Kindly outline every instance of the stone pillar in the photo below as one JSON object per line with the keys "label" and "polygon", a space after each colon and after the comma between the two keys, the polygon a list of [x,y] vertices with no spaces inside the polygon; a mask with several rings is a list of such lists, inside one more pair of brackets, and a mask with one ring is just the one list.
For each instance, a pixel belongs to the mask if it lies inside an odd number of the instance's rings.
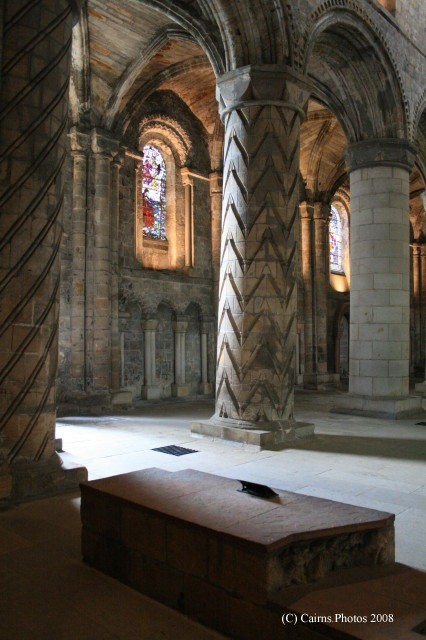
{"label": "stone pillar", "polygon": [[55,452],[55,379],[57,366],[61,227],[60,218],[63,199],[62,169],[66,152],[66,133],[72,14],[71,5],[65,0],[40,0],[26,4],[19,0],[4,0],[3,5],[3,29],[0,107],[0,337],[0,502],[7,502],[9,498],[20,500],[77,486],[88,475],[84,469],[66,470]]}
{"label": "stone pillar", "polygon": [[69,134],[70,145],[73,162],[72,226],[72,278],[71,301],[71,347],[70,392],[86,392],[86,328],[85,324],[86,292],[86,232],[88,195],[87,191],[88,171],[88,155],[90,147],[90,136],[73,126]]}
{"label": "stone pillar", "polygon": [[210,380],[209,382],[208,367],[208,349],[209,335],[212,330],[212,322],[208,320],[202,320],[200,324],[201,348],[201,381],[199,389],[200,393],[204,395],[210,395],[213,389]]}
{"label": "stone pillar", "polygon": [[222,186],[223,178],[221,172],[212,172],[210,176],[211,219],[212,239],[212,260],[213,282],[213,297],[214,309],[218,309],[219,297],[219,285],[220,263],[221,222],[222,194]]}
{"label": "stone pillar", "polygon": [[172,389],[172,395],[176,397],[181,397],[189,394],[189,387],[186,383],[185,375],[186,363],[186,358],[185,339],[188,323],[187,321],[179,318],[172,323],[174,333],[175,347],[174,353],[175,361],[175,383],[171,385]]}
{"label": "stone pillar", "polygon": [[421,298],[422,298],[421,291],[421,246],[413,242],[412,249],[412,258],[413,288],[412,315],[413,320],[411,346],[412,363],[411,363],[413,374],[419,366],[419,360],[423,356],[421,346],[423,341],[421,337],[422,329]]}
{"label": "stone pillar", "polygon": [[420,349],[421,354],[419,359],[421,366],[425,366],[426,362],[425,358],[426,340],[426,245],[422,244],[420,247],[420,272],[421,276],[420,289],[420,298],[419,302],[420,310]]}
{"label": "stone pillar", "polygon": [[111,286],[112,282],[111,247],[111,163],[118,151],[118,143],[109,133],[95,129],[91,133],[94,179],[94,192],[92,205],[89,211],[88,234],[90,241],[87,258],[86,311],[87,360],[87,391],[101,403],[110,402],[111,372]]}
{"label": "stone pillar", "polygon": [[314,276],[313,267],[312,242],[312,229],[313,207],[306,202],[302,202],[299,208],[301,231],[301,262],[304,293],[304,357],[304,386],[310,387],[316,370],[316,352],[314,340],[315,333],[314,320],[313,297]]}
{"label": "stone pillar", "polygon": [[186,267],[194,267],[194,231],[193,208],[193,197],[194,181],[187,168],[182,168],[181,173],[184,190],[184,229],[185,233],[184,238],[185,238],[184,265]]}
{"label": "stone pillar", "polygon": [[141,391],[141,398],[148,400],[156,400],[160,398],[161,391],[160,387],[156,384],[156,332],[159,320],[151,318],[143,321],[142,326],[144,333],[144,385]]}
{"label": "stone pillar", "polygon": [[339,402],[338,411],[392,418],[401,418],[421,410],[421,398],[409,396],[409,341],[410,287],[409,240],[409,172],[414,160],[414,151],[407,141],[386,139],[361,142],[348,147],[347,160],[350,176],[351,202],[350,256],[351,272],[350,317],[350,369],[349,396]]}
{"label": "stone pillar", "polygon": [[210,422],[193,424],[192,430],[196,435],[229,439],[261,448],[279,447],[289,440],[313,433],[312,425],[297,425],[293,415],[295,370],[297,228],[300,124],[308,94],[304,89],[303,80],[274,65],[261,67],[246,67],[229,73],[218,80],[218,96],[225,129],[224,179],[218,339],[216,412]]}
{"label": "stone pillar", "polygon": [[328,255],[329,251],[328,230],[328,224],[331,206],[316,201],[314,204],[314,213],[315,259],[315,300],[316,334],[317,372],[319,377],[319,381],[325,381],[324,376],[327,376],[327,303],[328,297],[329,275]]}

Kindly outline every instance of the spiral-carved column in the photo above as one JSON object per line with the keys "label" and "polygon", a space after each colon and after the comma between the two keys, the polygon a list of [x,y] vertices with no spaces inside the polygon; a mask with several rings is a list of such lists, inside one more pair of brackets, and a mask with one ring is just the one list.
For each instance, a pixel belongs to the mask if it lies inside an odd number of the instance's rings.
{"label": "spiral-carved column", "polygon": [[[218,340],[216,413],[210,424],[215,424],[217,435],[262,447],[276,447],[288,439],[311,433],[313,427],[298,427],[293,416],[294,367],[296,327],[296,251],[298,216],[298,182],[300,127],[305,102],[308,96],[301,82],[279,68],[268,67],[249,67],[227,74],[218,82],[218,94],[225,127],[221,259],[218,322]],[[206,432],[205,424],[199,430]]]}
{"label": "spiral-carved column", "polygon": [[59,250],[61,241],[60,213],[63,199],[62,171],[65,155],[65,131],[67,119],[69,68],[72,19],[72,8],[67,0],[6,0],[4,8],[2,75],[2,89],[0,99],[0,161],[1,165],[0,228],[0,433],[3,440],[3,453],[11,467],[14,481],[13,495],[21,497],[60,488],[61,482],[50,473],[37,482],[35,469],[27,476],[21,471],[29,463],[57,463],[54,448],[55,410],[55,379],[58,349]]}

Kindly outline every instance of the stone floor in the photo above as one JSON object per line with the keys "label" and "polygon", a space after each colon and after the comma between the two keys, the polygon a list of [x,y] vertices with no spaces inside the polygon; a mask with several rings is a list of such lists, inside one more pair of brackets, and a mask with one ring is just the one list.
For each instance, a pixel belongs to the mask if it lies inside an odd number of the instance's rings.
{"label": "stone floor", "polygon": [[[191,468],[363,506],[396,513],[396,560],[422,570],[426,569],[426,478],[424,462],[426,449],[426,427],[418,425],[419,419],[409,419],[396,422],[328,413],[336,397],[333,393],[299,392],[296,397],[296,415],[298,420],[315,422],[316,438],[280,452],[254,452],[219,442],[192,439],[189,433],[190,421],[209,418],[213,410],[213,402],[204,400],[148,404],[119,415],[63,418],[58,421],[57,435],[63,439],[64,458],[82,463],[88,468],[90,480],[152,466],[174,471]],[[80,550],[79,495],[67,495],[24,504],[0,514],[0,571],[2,586],[0,602],[0,637],[6,640],[66,640],[142,639],[147,640],[208,640],[222,637],[82,564]],[[151,450],[171,443],[197,449],[197,453],[176,457]]]}

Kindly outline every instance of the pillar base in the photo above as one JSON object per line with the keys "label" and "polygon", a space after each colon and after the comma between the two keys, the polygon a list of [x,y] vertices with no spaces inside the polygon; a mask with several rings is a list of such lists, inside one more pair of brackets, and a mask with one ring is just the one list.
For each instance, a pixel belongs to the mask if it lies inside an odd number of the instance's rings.
{"label": "pillar base", "polygon": [[314,425],[309,423],[297,422],[289,423],[285,423],[280,426],[278,424],[274,430],[269,430],[258,428],[260,425],[248,423],[246,429],[240,421],[213,417],[210,421],[197,422],[191,423],[191,433],[193,437],[200,438],[210,438],[223,440],[236,445],[246,446],[255,450],[280,450],[292,444],[297,440],[309,438],[314,435]]}
{"label": "pillar base", "polygon": [[145,400],[156,400],[160,399],[161,395],[161,391],[160,387],[143,385],[141,389],[141,398]]}
{"label": "pillar base", "polygon": [[121,390],[117,390],[115,391],[111,391],[111,405],[131,405],[133,400],[133,396],[131,391]]}
{"label": "pillar base", "polygon": [[318,390],[330,388],[335,388],[340,386],[340,375],[331,373],[315,373],[311,374],[304,374],[303,379],[303,388],[308,389]]}
{"label": "pillar base", "polygon": [[416,384],[414,388],[416,393],[417,393],[422,396],[426,396],[426,381],[422,381],[424,382],[418,383]]}
{"label": "pillar base", "polygon": [[11,485],[10,500],[13,502],[19,502],[63,493],[69,491],[78,489],[81,482],[87,481],[88,473],[86,468],[69,462],[65,462],[57,455],[53,455],[52,460],[40,462],[20,462],[10,466],[10,473],[12,481]]}
{"label": "pillar base", "polygon": [[211,383],[200,383],[199,388],[199,393],[203,395],[212,395],[213,391],[213,384]]}
{"label": "pillar base", "polygon": [[189,386],[185,385],[180,385],[172,384],[171,387],[171,392],[173,397],[184,397],[188,395],[189,395],[190,390]]}
{"label": "pillar base", "polygon": [[345,414],[396,420],[423,414],[422,399],[420,396],[410,396],[393,398],[383,397],[371,397],[352,394],[348,394],[339,398],[331,412]]}

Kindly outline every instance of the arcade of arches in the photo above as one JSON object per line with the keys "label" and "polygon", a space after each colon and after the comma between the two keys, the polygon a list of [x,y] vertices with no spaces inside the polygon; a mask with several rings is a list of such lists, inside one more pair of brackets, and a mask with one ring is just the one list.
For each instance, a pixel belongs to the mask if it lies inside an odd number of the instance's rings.
{"label": "arcade of arches", "polygon": [[172,397],[216,394],[216,408],[211,420],[192,426],[195,433],[275,448],[313,433],[313,427],[294,420],[294,388],[345,388],[338,411],[397,418],[420,412],[424,381],[426,337],[426,228],[425,221],[426,127],[425,60],[421,29],[426,20],[426,4],[420,0],[381,2],[377,0],[222,1],[48,0],[6,0],[1,11],[1,260],[0,425],[2,500],[47,492],[50,483],[68,483],[55,455],[55,417],[57,408],[104,407]]}

